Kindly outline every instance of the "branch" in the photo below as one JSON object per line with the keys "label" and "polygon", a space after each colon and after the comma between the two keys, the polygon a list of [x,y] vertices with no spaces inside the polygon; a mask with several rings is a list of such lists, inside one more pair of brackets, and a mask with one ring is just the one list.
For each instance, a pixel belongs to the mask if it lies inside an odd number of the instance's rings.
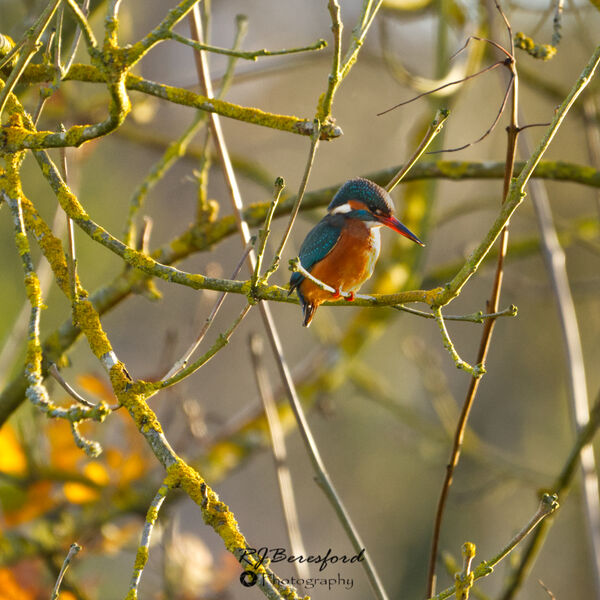
{"label": "branch", "polygon": [[556,112],[550,126],[517,178],[512,181],[508,195],[497,218],[485,237],[450,283],[445,288],[436,301],[440,305],[446,304],[456,297],[464,285],[475,272],[514,212],[522,202],[525,196],[524,188],[551,142],[567,114],[575,101],[591,80],[600,62],[600,45],[595,51],[568,95]]}
{"label": "branch", "polygon": [[171,488],[171,483],[168,477],[161,486],[149,507],[146,516],[140,544],[137,550],[133,572],[127,596],[127,600],[135,600],[138,596],[138,588],[143,570],[148,560],[150,547],[150,540],[152,532],[158,516],[159,511],[167,495]]}
{"label": "branch", "polygon": [[2,83],[2,88],[0,91],[0,116],[1,116],[9,96],[16,86],[30,61],[39,49],[41,37],[48,26],[61,1],[62,0],[55,0],[48,3],[34,24],[27,32],[25,40],[17,45],[19,48],[19,56],[6,81]]}
{"label": "branch", "polygon": [[57,600],[59,596],[59,592],[60,586],[67,570],[72,560],[81,549],[78,543],[73,543],[70,547],[67,556],[66,556],[52,592],[51,600]]}
{"label": "branch", "polygon": [[[492,573],[495,566],[514,550],[521,541],[534,530],[539,523],[552,513],[559,507],[557,495],[544,494],[537,511],[521,531],[516,534],[511,540],[498,554],[488,561],[484,561],[472,571],[473,582]],[[455,586],[452,586],[430,598],[430,600],[444,600],[453,596],[456,590]]]}
{"label": "branch", "polygon": [[233,50],[200,43],[170,31],[164,39],[172,39],[197,50],[203,51],[255,61],[260,57],[268,57],[286,55],[321,50],[327,46],[327,42],[321,38],[313,44],[306,46],[297,48],[276,50],[272,51],[266,49],[262,49],[254,51],[245,51]]}

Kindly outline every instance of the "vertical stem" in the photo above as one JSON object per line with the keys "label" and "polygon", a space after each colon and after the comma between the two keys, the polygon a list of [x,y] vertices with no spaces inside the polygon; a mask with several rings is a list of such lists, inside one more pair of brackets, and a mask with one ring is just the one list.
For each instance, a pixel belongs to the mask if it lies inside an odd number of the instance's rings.
{"label": "vertical stem", "polygon": [[[364,559],[361,563],[366,573],[376,597],[380,600],[387,600],[387,595],[361,539],[335,490],[326,470],[307,422],[290,372],[284,357],[282,345],[268,304],[260,301],[259,308],[295,418],[302,438],[316,474],[317,483],[321,486],[339,518],[357,553],[363,552]],[[209,121],[232,201],[234,213],[243,244],[247,245],[251,239],[248,225],[243,216],[243,203],[220,124],[219,115],[211,113]],[[206,96],[212,97],[212,88],[205,53],[200,51],[195,53],[198,74]],[[196,4],[190,17],[193,39],[202,43],[200,15]],[[254,271],[256,262],[255,253],[249,252],[248,259],[250,271]]]}
{"label": "vertical stem", "polygon": [[[449,491],[452,484],[454,472],[460,458],[467,422],[482,378],[474,376],[471,380],[459,418],[453,440],[453,444],[436,510],[429,562],[427,585],[427,597],[433,596],[435,584],[435,569],[438,553],[439,540],[444,512]],[[507,128],[507,147],[502,202],[507,198],[513,173],[516,154],[516,143],[519,130],[518,125],[518,78],[514,58],[508,66],[512,80],[510,122]],[[508,223],[503,229],[500,235],[498,260],[492,290],[487,305],[487,314],[498,312],[499,301],[503,278],[503,269],[508,243]],[[484,324],[476,364],[485,365],[496,320],[495,318],[487,318]]]}
{"label": "vertical stem", "polygon": [[[279,417],[277,408],[267,374],[263,364],[263,346],[262,339],[257,335],[252,335],[249,340],[250,351],[258,389],[263,404],[269,427],[273,455],[280,493],[283,511],[289,539],[291,551],[294,556],[306,556],[293,489],[291,474],[287,462],[287,454],[285,442],[285,435]],[[308,563],[295,561],[294,565],[299,579],[307,579],[310,575]]]}

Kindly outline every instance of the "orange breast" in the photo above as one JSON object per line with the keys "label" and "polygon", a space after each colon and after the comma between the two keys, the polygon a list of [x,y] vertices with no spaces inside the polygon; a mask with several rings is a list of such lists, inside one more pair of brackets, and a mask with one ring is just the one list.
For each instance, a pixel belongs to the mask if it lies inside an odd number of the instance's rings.
{"label": "orange breast", "polygon": [[[356,220],[348,220],[347,224],[335,246],[325,258],[314,265],[310,272],[314,277],[336,289],[347,292],[356,291],[372,274],[379,252],[379,229],[369,229],[363,222]],[[331,299],[332,294],[321,289],[306,278],[300,285],[300,290],[304,297],[309,303],[317,305],[326,300]]]}

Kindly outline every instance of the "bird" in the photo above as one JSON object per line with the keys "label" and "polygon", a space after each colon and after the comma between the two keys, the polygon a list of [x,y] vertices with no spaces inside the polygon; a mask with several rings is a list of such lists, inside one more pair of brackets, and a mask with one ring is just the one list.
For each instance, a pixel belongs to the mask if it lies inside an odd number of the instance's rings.
{"label": "bird", "polygon": [[393,215],[393,205],[390,195],[385,189],[368,179],[358,177],[346,181],[335,194],[327,209],[327,213],[307,235],[300,248],[298,259],[303,268],[320,281],[334,288],[335,292],[325,291],[297,270],[291,276],[288,295],[296,291],[303,311],[303,326],[309,326],[319,305],[325,301],[337,298],[345,291],[348,295],[344,297],[350,301],[354,300],[354,294],[372,274],[380,252],[380,226],[386,226],[423,247],[422,241]]}

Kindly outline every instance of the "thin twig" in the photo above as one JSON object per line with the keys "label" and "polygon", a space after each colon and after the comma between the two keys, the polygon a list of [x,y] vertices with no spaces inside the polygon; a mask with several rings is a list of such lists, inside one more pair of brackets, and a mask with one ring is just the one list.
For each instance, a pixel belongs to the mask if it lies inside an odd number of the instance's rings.
{"label": "thin twig", "polygon": [[423,139],[415,151],[412,156],[385,187],[389,194],[406,175],[419,159],[444,126],[445,121],[449,115],[449,111],[444,109],[438,110]]}
{"label": "thin twig", "polygon": [[59,590],[66,572],[71,562],[78,552],[82,549],[80,545],[76,543],[72,543],[70,547],[67,555],[64,561],[61,569],[58,576],[51,596],[51,600],[58,600]]}
{"label": "thin twig", "polygon": [[272,201],[266,215],[263,227],[259,232],[258,247],[256,259],[256,263],[251,280],[251,289],[255,289],[260,276],[260,272],[268,238],[271,232],[270,228],[272,220],[280,199],[281,194],[285,186],[285,181],[279,176],[275,181]]}
{"label": "thin twig", "polygon": [[137,598],[138,589],[143,570],[147,563],[149,552],[151,535],[158,516],[159,511],[163,503],[170,488],[169,484],[165,481],[161,486],[151,503],[148,509],[140,543],[137,552],[132,576],[130,584],[128,597],[135,599]]}
{"label": "thin twig", "polygon": [[68,394],[78,402],[83,405],[91,408],[95,408],[95,404],[91,402],[79,394],[75,389],[70,386],[62,376],[58,370],[56,364],[52,363],[48,369],[49,374],[55,379]]}
{"label": "thin twig", "polygon": [[[457,321],[479,323],[483,323],[487,319],[507,316],[508,317],[513,317],[517,316],[517,307],[513,305],[501,311],[493,313],[484,313],[482,310],[475,313],[464,315],[444,315],[444,321]],[[418,316],[423,318],[432,319],[436,318],[434,314],[409,307],[400,304],[390,307],[392,308]]]}
{"label": "thin twig", "polygon": [[[68,246],[67,259],[72,308],[77,302],[77,265],[74,230],[73,221],[68,215],[65,215],[67,226],[67,232]],[[63,181],[67,187],[69,185],[66,152],[64,147],[60,149],[60,155]],[[61,131],[65,131],[64,125],[60,124]]]}
{"label": "thin twig", "polygon": [[[529,182],[529,191],[534,206],[540,232],[542,253],[556,303],[566,357],[571,411],[577,433],[585,429],[590,420],[589,403],[586,383],[585,364],[575,307],[570,288],[566,266],[566,257],[558,239],[546,189],[542,182],[536,180]],[[587,521],[586,532],[596,588],[600,592],[600,500],[594,453],[591,446],[585,446],[580,453],[582,476],[581,482],[585,516]],[[527,155],[531,153],[528,136],[524,136],[521,140],[523,150]]]}
{"label": "thin twig", "polygon": [[[508,84],[500,107],[494,120],[490,126],[480,137],[473,141],[458,147],[431,151],[428,154],[436,154],[446,152],[457,152],[463,150],[484,140],[495,128],[501,117],[504,112],[509,96],[511,90],[514,83],[514,78],[511,77]],[[509,69],[511,68],[509,64]]]}
{"label": "thin twig", "polygon": [[[520,542],[534,530],[538,524],[555,511],[559,507],[557,494],[544,494],[542,499],[536,512],[522,530],[518,532],[502,550],[490,560],[481,562],[472,572],[474,581],[487,576],[493,572],[494,567],[513,551],[518,546]],[[444,600],[454,595],[456,589],[454,585],[437,594],[429,599],[432,600]]]}
{"label": "thin twig", "polygon": [[438,325],[442,338],[443,345],[448,351],[454,362],[456,367],[472,375],[473,378],[480,378],[485,372],[485,368],[481,362],[474,366],[472,366],[460,358],[448,333],[445,325],[443,316],[440,307],[433,307],[433,314]]}
{"label": "thin twig", "polygon": [[434,89],[422,93],[406,101],[397,104],[377,114],[377,116],[382,116],[400,107],[411,103],[421,98],[435,93],[450,86],[460,84],[476,77],[505,64],[504,60],[495,63],[475,73],[462,78],[442,85]]}
{"label": "thin twig", "polygon": [[[239,325],[252,307],[253,304],[247,303],[230,326],[225,332],[219,335],[217,339],[209,349],[200,357],[194,362],[183,367],[176,364],[167,375],[160,381],[149,385],[148,387],[158,390],[171,386],[192,374],[214,357],[215,354],[225,346]],[[212,320],[207,319],[203,331],[207,330]],[[213,312],[217,305],[216,303]],[[221,296],[224,297],[226,293]]]}
{"label": "thin twig", "polygon": [[305,168],[296,199],[289,218],[288,224],[276,251],[271,265],[262,279],[266,282],[271,275],[276,271],[279,265],[283,251],[289,237],[302,202],[314,161],[320,138],[321,126],[318,120],[315,118],[314,127],[314,131],[311,137],[311,144]]}
{"label": "thin twig", "polygon": [[[20,355],[16,351],[17,344],[21,343],[27,326],[28,317],[30,313],[30,305],[27,299],[25,300],[17,317],[13,319],[13,324],[9,333],[3,342],[0,352],[0,388],[4,388],[5,383],[5,379],[12,365],[10,358],[16,359]],[[53,274],[49,262],[42,256],[36,265],[35,270],[38,276],[42,301],[48,292],[52,279]],[[66,223],[61,206],[57,205],[52,225],[52,231],[57,238],[61,237]]]}
{"label": "thin twig", "polygon": [[[269,427],[272,451],[276,470],[284,516],[290,544],[291,553],[295,556],[306,556],[293,489],[291,474],[287,462],[287,455],[284,432],[281,423],[267,373],[263,364],[263,346],[262,339],[257,335],[251,335],[249,339],[249,346],[257,385]],[[307,579],[310,575],[308,563],[295,561],[295,567],[299,579]]]}
{"label": "thin twig", "polygon": [[84,451],[89,458],[96,458],[103,452],[101,444],[93,440],[89,440],[80,433],[78,427],[78,421],[70,421],[71,432],[77,447]]}
{"label": "thin twig", "polygon": [[[222,292],[218,297],[212,309],[195,341],[190,346],[186,351],[181,359],[177,361],[163,378],[163,380],[168,380],[183,369],[187,367],[190,358],[204,338],[222,305],[225,299],[227,292]],[[247,257],[251,250],[251,246],[247,246],[238,264],[234,270],[231,279],[234,279],[239,273]]]}
{"label": "thin twig", "polygon": [[455,574],[455,594],[456,600],[468,600],[470,592],[474,582],[474,574],[471,570],[471,565],[476,553],[476,546],[471,542],[465,542],[462,547],[463,563],[463,567],[462,572]]}
{"label": "thin twig", "polygon": [[62,0],[56,0],[47,4],[35,23],[26,34],[26,38],[22,44],[20,44],[19,57],[15,65],[6,80],[3,87],[0,91],[0,116],[1,116],[6,104],[9,95],[14,89],[27,66],[40,47],[40,41],[43,34],[50,22],[61,1]]}
{"label": "thin twig", "polygon": [[[322,487],[336,512],[357,553],[362,552],[364,559],[361,563],[372,587],[379,600],[387,600],[387,596],[371,561],[369,553],[365,551],[365,547],[330,480],[303,412],[292,377],[283,354],[283,350],[268,303],[260,302],[259,307],[284,385],[304,443],[315,470],[317,483]],[[248,225],[243,216],[243,203],[222,131],[218,115],[211,113],[211,127],[230,195],[237,224],[243,244],[247,245],[251,239]],[[208,97],[212,94],[209,70],[203,52],[195,54],[199,77]],[[191,18],[193,38],[201,42],[201,27],[199,11],[195,5]],[[255,269],[255,258],[252,252],[248,256],[250,271]]]}
{"label": "thin twig", "polygon": [[195,49],[199,51],[203,51],[255,61],[260,57],[279,56],[321,50],[327,46],[327,41],[320,39],[312,44],[307,46],[289,49],[284,49],[271,51],[266,49],[262,49],[254,51],[245,51],[231,50],[197,42],[193,40],[177,34],[173,31],[169,31],[167,37]]}
{"label": "thin twig", "polygon": [[[65,73],[69,71],[74,61],[82,34],[81,21],[78,21],[72,44],[69,52],[65,61],[64,68]],[[87,24],[87,16],[88,16],[90,0],[84,0],[84,1],[80,8],[81,13]],[[90,40],[88,35],[87,40],[89,45]]]}
{"label": "thin twig", "polygon": [[[459,461],[468,420],[481,379],[479,374],[474,373],[457,423],[450,456],[436,508],[429,559],[427,583],[427,597],[432,596],[435,590],[435,572],[441,528],[447,499],[453,479],[454,472]],[[509,66],[511,72],[510,77],[512,93],[511,100],[510,124],[507,130],[508,135],[502,199],[503,204],[507,203],[514,169],[518,131],[518,76],[515,63],[513,59]],[[498,312],[503,273],[504,262],[508,245],[508,227],[505,223],[501,230],[497,266],[491,293],[487,306],[487,312],[492,313]],[[487,319],[483,327],[482,335],[476,360],[476,364],[484,368],[496,319]],[[501,8],[496,4],[497,8],[505,22],[510,38],[511,28]]]}

